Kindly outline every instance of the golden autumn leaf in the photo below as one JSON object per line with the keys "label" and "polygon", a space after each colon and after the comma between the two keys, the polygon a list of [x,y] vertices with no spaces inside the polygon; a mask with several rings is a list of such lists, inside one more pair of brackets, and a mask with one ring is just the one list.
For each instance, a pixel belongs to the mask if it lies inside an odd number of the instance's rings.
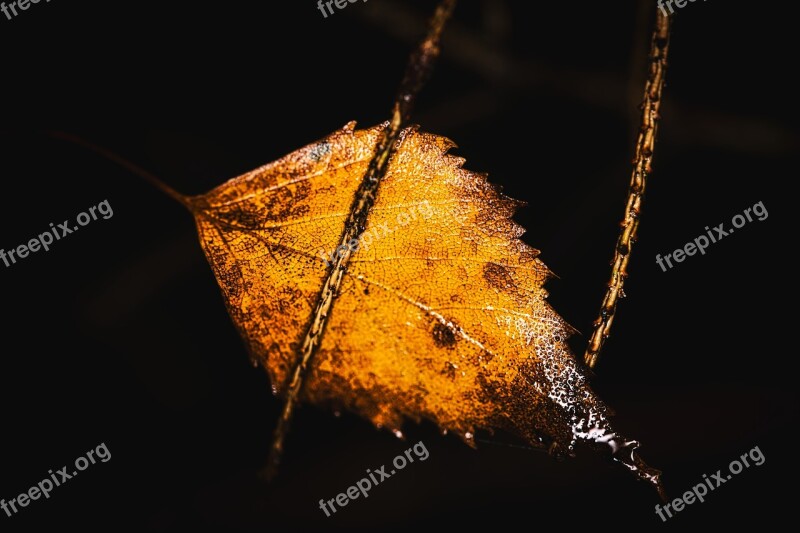
{"label": "golden autumn leaf", "polygon": [[[547,304],[544,284],[551,275],[534,250],[519,239],[525,231],[510,219],[521,203],[505,196],[482,175],[462,169],[463,159],[447,154],[453,143],[441,137],[406,128],[393,154],[364,222],[353,219],[360,186],[385,124],[361,131],[351,123],[326,138],[187,201],[196,218],[201,244],[219,282],[230,314],[247,345],[253,361],[267,369],[275,393],[285,393],[293,370],[310,337],[318,344],[299,397],[304,402],[351,411],[399,435],[404,419],[428,419],[473,446],[476,429],[500,428],[515,433],[534,446],[569,455],[578,440],[610,445],[616,458],[641,477],[658,486],[658,472],[644,465],[634,451],[638,443],[626,440],[609,427],[607,407],[597,398],[565,342],[574,330]],[[357,237],[342,246],[344,235]],[[335,259],[347,256],[346,265]]]}

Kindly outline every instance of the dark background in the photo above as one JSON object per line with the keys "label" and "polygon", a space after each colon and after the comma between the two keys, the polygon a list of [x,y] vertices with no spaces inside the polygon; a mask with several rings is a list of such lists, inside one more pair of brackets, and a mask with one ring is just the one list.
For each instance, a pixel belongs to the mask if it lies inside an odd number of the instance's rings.
{"label": "dark background", "polygon": [[[408,530],[422,525],[493,530],[622,526],[643,529],[775,524],[791,518],[797,468],[792,437],[796,430],[794,283],[796,155],[800,146],[795,98],[796,19],[783,2],[694,2],[679,10],[675,23],[659,141],[626,294],[592,383],[617,413],[617,428],[642,442],[646,460],[661,469],[673,499],[757,445],[767,462],[748,469],[663,525],[654,512],[656,495],[602,455],[584,449],[575,460],[557,461],[542,453],[488,443],[475,452],[429,424],[407,424],[405,444],[348,413],[338,418],[309,406],[298,411],[280,478],[268,488],[253,475],[266,457],[279,406],[262,369],[254,369],[229,318],[188,212],[135,176],[83,148],[41,135],[55,128],[85,137],[148,169],[181,192],[194,195],[322,137],[355,118],[363,128],[386,119],[409,52],[422,34],[434,1],[369,0],[323,18],[312,0],[271,2],[52,2],[33,5],[10,22],[0,15],[2,89],[0,133],[2,192],[0,247],[8,250],[107,198],[115,213],[0,272],[0,450],[0,497],[9,500],[104,441],[112,455],[10,518],[0,512],[0,530],[39,530],[46,525],[145,531],[199,530],[270,531],[360,528]],[[422,129],[451,137],[471,170],[484,171],[510,195],[530,203],[515,216],[558,279],[548,284],[552,305],[583,334],[572,340],[582,354],[603,294],[627,185],[654,5],[643,2],[521,2],[462,0],[446,33],[443,56],[413,115]],[[427,461],[411,465],[328,519],[317,506],[421,439],[431,453]],[[770,214],[765,222],[754,222],[665,273],[655,263],[655,255],[670,252],[761,200]],[[480,438],[519,445],[506,436]]]}

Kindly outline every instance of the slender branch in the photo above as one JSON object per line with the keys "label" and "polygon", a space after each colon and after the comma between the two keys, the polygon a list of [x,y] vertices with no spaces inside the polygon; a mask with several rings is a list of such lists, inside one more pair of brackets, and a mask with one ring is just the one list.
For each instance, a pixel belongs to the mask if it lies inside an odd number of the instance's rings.
{"label": "slender branch", "polygon": [[621,232],[616,244],[608,288],[602,303],[599,316],[594,323],[594,330],[583,359],[589,368],[594,368],[604,343],[608,336],[615,315],[618,299],[624,297],[623,284],[628,275],[627,268],[633,244],[636,238],[641,211],[642,200],[648,176],[652,171],[652,161],[666,71],[671,20],[662,10],[657,10],[657,16],[651,44],[649,71],[644,93],[640,129],[636,145],[632,177],[628,192],[624,218],[621,223]]}
{"label": "slender branch", "polygon": [[[621,120],[630,120],[635,131],[638,120],[641,85],[637,85],[634,98],[637,103],[631,106],[628,96],[628,77],[608,72],[579,70],[560,64],[557,68],[546,62],[535,61],[528,56],[515,56],[512,52],[485,38],[482,32],[453,20],[442,40],[442,56],[451,63],[490,82],[489,91],[496,99],[498,94],[528,94],[531,89],[553,91],[572,101],[618,115]],[[701,146],[743,153],[770,156],[777,154],[793,155],[800,152],[800,135],[796,130],[765,118],[719,110],[712,112],[700,107],[685,105],[673,98],[664,114],[670,117],[671,142],[696,147]],[[422,19],[415,8],[416,3],[405,0],[382,0],[376,3],[369,2],[354,12],[367,25],[406,43],[416,43],[418,37],[414,31]],[[440,119],[441,103],[432,112],[436,116],[417,119],[432,127],[435,118],[438,130],[444,123],[450,128],[473,124],[487,116],[487,112],[471,106],[453,115],[455,122],[442,122],[452,115]],[[495,115],[509,109],[515,98],[500,98]],[[647,47],[641,61],[646,61]],[[444,104],[449,108],[455,106],[451,103]],[[640,0],[646,4],[652,0]],[[641,40],[647,40],[649,33]]]}
{"label": "slender branch", "polygon": [[331,267],[317,302],[300,351],[300,356],[292,372],[286,391],[286,400],[275,431],[269,458],[263,474],[268,480],[275,476],[282,455],[284,443],[311,361],[318,349],[330,311],[344,275],[346,265],[350,257],[350,250],[347,244],[365,229],[367,217],[375,201],[379,184],[386,171],[388,161],[396,149],[403,130],[407,123],[418,94],[431,74],[440,50],[439,45],[441,34],[456,4],[456,0],[441,0],[431,21],[426,37],[411,55],[393,106],[391,120],[383,130],[374,155],[357,192],[341,236],[339,249],[345,250],[345,254],[339,254]]}
{"label": "slender branch", "polygon": [[59,131],[47,131],[46,134],[52,137],[79,145],[94,152],[119,165],[134,174],[142,178],[191,211],[192,207],[189,198],[173,189],[150,172],[107,149],[92,143],[80,137]]}

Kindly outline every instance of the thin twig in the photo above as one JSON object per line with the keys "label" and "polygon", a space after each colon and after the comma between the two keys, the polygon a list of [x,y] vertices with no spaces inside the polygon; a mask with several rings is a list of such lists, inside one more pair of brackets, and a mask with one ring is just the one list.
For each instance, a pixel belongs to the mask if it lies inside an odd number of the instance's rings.
{"label": "thin twig", "polygon": [[[574,69],[562,64],[556,68],[546,62],[526,56],[516,56],[483,36],[480,31],[454,20],[442,40],[443,57],[464,71],[481,77],[490,83],[488,87],[501,96],[500,102],[502,109],[495,113],[508,113],[514,98],[502,99],[502,95],[529,94],[531,90],[543,90],[548,94],[554,92],[579,103],[614,114],[621,120],[628,120],[631,108],[635,111],[632,122],[638,122],[638,110],[635,104],[632,108],[628,97],[628,78],[608,72]],[[705,108],[686,105],[673,98],[664,114],[670,122],[670,143],[696,147],[700,146],[742,153],[770,156],[778,154],[793,155],[800,151],[800,137],[795,128],[789,128],[773,120],[745,114],[735,114],[733,110],[711,112]],[[414,31],[421,21],[414,3],[402,0],[382,0],[378,3],[368,3],[354,13],[373,29],[386,33],[402,42],[415,43],[418,37]],[[436,128],[432,119],[416,117],[434,131],[445,123],[449,129],[478,124],[486,115],[472,106],[455,117],[456,122],[437,122]],[[639,104],[641,87],[636,89],[635,102]],[[433,118],[439,120],[438,107]]]}
{"label": "thin twig", "polygon": [[178,192],[162,181],[153,174],[139,166],[105,148],[102,147],[75,135],[59,131],[47,131],[46,134],[52,137],[79,145],[96,153],[115,163],[136,175],[142,178],[191,211],[192,207],[191,202],[188,197]]}
{"label": "thin twig", "polygon": [[339,249],[345,250],[345,254],[339,254],[331,267],[317,302],[300,351],[300,356],[293,370],[286,392],[286,400],[275,431],[269,458],[263,474],[269,480],[275,475],[282,455],[285,437],[288,432],[298,398],[301,392],[310,363],[320,344],[326,321],[344,275],[346,265],[350,257],[350,249],[346,244],[361,234],[365,228],[367,217],[375,201],[379,184],[385,173],[389,159],[397,147],[397,143],[408,120],[418,94],[432,72],[434,64],[439,55],[439,44],[442,31],[456,4],[456,0],[441,0],[433,17],[426,37],[410,57],[404,76],[394,102],[391,121],[383,130],[375,154],[359,187],[341,236]]}
{"label": "thin twig", "polygon": [[594,368],[603,345],[608,336],[615,315],[618,299],[624,296],[623,285],[627,275],[627,268],[633,244],[635,242],[647,178],[652,171],[652,161],[666,71],[669,45],[670,18],[658,9],[657,16],[651,44],[649,73],[645,87],[639,135],[637,140],[633,172],[628,192],[624,218],[620,225],[621,231],[615,248],[610,281],[600,309],[600,315],[594,323],[594,329],[583,360],[589,368]]}

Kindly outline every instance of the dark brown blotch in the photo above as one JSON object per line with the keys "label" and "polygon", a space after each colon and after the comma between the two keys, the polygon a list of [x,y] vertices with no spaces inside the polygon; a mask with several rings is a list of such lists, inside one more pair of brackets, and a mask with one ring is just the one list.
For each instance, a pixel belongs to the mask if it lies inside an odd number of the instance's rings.
{"label": "dark brown blotch", "polygon": [[305,217],[309,215],[309,207],[304,201],[312,190],[308,181],[282,187],[268,194],[258,195],[252,200],[240,201],[228,206],[214,210],[212,217],[223,224],[237,229],[252,230],[262,229],[267,225],[284,222]]}
{"label": "dark brown blotch", "polygon": [[437,322],[434,326],[432,333],[432,336],[435,344],[439,347],[452,349],[456,342],[456,336],[453,330],[449,327],[441,322]]}
{"label": "dark brown blotch", "polygon": [[494,263],[488,263],[484,266],[483,273],[484,279],[493,287],[499,290],[507,290],[516,289],[517,285],[508,269],[501,265]]}

